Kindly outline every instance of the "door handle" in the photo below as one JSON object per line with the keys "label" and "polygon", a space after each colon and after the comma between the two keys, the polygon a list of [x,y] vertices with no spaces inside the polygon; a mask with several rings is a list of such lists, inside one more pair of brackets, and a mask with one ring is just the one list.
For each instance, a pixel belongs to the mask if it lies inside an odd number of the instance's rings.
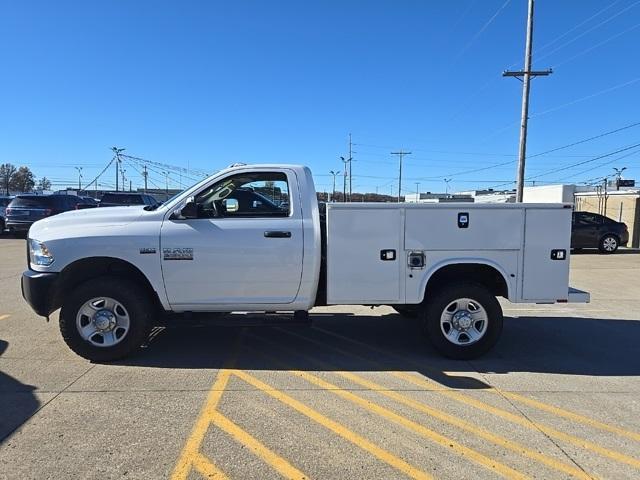
{"label": "door handle", "polygon": [[291,232],[289,231],[265,231],[264,233],[264,237],[269,238],[291,238]]}

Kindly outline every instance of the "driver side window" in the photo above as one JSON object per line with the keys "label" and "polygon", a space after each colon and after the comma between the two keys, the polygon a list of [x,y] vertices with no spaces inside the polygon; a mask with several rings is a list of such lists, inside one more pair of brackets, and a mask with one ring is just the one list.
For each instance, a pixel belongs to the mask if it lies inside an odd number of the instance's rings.
{"label": "driver side window", "polygon": [[235,217],[284,217],[290,215],[290,201],[289,189],[286,174],[279,172],[251,172],[249,173],[241,173],[222,179],[198,194],[195,199],[198,212],[198,218]]}

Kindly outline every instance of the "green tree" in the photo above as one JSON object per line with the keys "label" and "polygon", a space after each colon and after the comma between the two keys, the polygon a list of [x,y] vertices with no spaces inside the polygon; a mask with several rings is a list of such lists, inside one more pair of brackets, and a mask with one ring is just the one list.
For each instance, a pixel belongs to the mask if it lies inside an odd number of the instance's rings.
{"label": "green tree", "polygon": [[11,180],[17,170],[15,166],[6,162],[5,164],[0,165],[0,188],[4,191],[6,195],[9,195],[10,190],[11,186]]}
{"label": "green tree", "polygon": [[9,185],[10,189],[18,192],[27,193],[32,191],[35,185],[35,179],[34,175],[31,171],[27,166],[21,166],[11,177]]}
{"label": "green tree", "polygon": [[43,177],[39,180],[38,185],[38,189],[41,190],[50,190],[51,188],[51,182],[48,178],[44,177]]}

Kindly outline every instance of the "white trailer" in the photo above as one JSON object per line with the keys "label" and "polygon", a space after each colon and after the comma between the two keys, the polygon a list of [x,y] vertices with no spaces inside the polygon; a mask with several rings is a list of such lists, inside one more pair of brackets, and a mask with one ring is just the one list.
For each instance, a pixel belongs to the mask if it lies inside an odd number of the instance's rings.
{"label": "white trailer", "polygon": [[159,319],[195,313],[245,311],[291,311],[300,319],[315,305],[390,305],[403,315],[419,316],[430,341],[442,354],[455,358],[473,358],[489,350],[498,341],[502,328],[502,311],[496,296],[515,302],[550,303],[589,302],[589,294],[568,288],[571,217],[570,204],[329,204],[320,209],[309,168],[290,165],[241,165],[224,170],[156,207],[114,207],[65,213],[35,223],[29,233],[29,269],[22,276],[23,295],[37,313],[47,317],[61,306],[60,325],[64,340],[76,353],[98,362],[125,357],[145,340],[152,325]]}

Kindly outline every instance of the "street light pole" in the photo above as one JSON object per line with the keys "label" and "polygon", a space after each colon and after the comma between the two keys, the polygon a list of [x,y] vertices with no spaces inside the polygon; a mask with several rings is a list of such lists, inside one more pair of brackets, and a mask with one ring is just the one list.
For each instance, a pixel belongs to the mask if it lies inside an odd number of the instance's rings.
{"label": "street light pole", "polygon": [[333,187],[331,201],[334,202],[335,202],[336,189],[336,176],[340,174],[340,171],[335,171],[331,170],[329,173],[333,176]]}
{"label": "street light pole", "polygon": [[626,170],[628,168],[626,167],[619,169],[615,167],[612,169],[614,169],[616,177],[616,190],[618,191],[619,189],[622,172]]}
{"label": "street light pole", "polygon": [[82,190],[81,189],[81,180],[83,177],[81,172],[82,172],[83,167],[75,167],[75,168],[78,172],[78,191]]}

